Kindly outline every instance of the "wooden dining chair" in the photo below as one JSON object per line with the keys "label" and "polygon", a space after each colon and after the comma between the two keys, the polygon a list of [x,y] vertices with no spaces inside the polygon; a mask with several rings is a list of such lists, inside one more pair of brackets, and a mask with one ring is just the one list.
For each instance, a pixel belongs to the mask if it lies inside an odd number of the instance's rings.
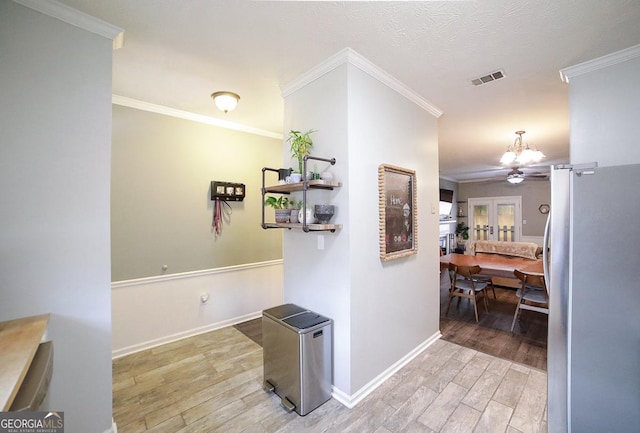
{"label": "wooden dining chair", "polygon": [[493,300],[497,299],[495,288],[492,281],[492,277],[491,276],[483,275],[474,275],[473,278],[476,283],[480,282],[481,283],[486,283],[487,285],[488,286],[484,289],[487,293],[490,289],[493,294]]}
{"label": "wooden dining chair", "polygon": [[521,288],[517,289],[516,296],[519,298],[514,315],[511,328],[512,333],[521,310],[528,310],[538,312],[549,315],[548,303],[549,305],[549,296],[547,287],[543,276],[524,273],[516,269],[514,272],[515,276],[521,281]]}
{"label": "wooden dining chair", "polygon": [[486,294],[487,282],[479,281],[473,278],[482,271],[480,266],[460,266],[450,263],[448,268],[450,273],[451,286],[450,290],[448,303],[445,315],[448,315],[453,298],[458,296],[458,308],[462,297],[471,300],[473,304],[476,322],[479,322],[477,303],[480,296],[483,299],[486,313],[488,310],[488,302]]}

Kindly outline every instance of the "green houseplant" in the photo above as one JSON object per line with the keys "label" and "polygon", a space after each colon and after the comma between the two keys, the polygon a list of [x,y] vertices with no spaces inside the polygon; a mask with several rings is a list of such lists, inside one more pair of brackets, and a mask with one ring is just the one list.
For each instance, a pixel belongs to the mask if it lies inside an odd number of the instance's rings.
{"label": "green houseplant", "polygon": [[455,233],[458,237],[465,241],[469,239],[469,235],[468,230],[469,232],[469,227],[463,222],[459,222],[456,226]]}
{"label": "green houseplant", "polygon": [[313,144],[313,139],[309,136],[316,131],[311,129],[303,133],[301,131],[291,130],[287,140],[290,144],[291,157],[298,159],[298,172],[303,175],[303,162],[305,156],[310,155]]}
{"label": "green houseplant", "polygon": [[291,213],[289,208],[290,202],[289,198],[286,196],[280,196],[277,198],[273,196],[268,196],[263,204],[273,207],[275,211],[275,219],[277,223],[284,223],[289,222]]}

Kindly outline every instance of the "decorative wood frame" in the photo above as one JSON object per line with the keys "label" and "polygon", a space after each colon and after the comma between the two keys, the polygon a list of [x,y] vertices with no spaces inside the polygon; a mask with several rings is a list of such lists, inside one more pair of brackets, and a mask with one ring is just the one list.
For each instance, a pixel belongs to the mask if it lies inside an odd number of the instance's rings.
{"label": "decorative wood frame", "polygon": [[415,171],[386,164],[381,164],[378,169],[379,209],[379,236],[380,258],[383,262],[417,254],[417,184]]}

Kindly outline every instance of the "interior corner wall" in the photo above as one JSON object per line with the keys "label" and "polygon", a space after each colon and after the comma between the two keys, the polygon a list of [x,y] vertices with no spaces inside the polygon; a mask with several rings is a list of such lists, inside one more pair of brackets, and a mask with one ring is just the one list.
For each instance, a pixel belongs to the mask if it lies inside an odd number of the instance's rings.
{"label": "interior corner wall", "polygon": [[[113,105],[112,190],[112,281],[119,281],[219,268],[282,259],[282,237],[281,232],[261,229],[261,182],[262,166],[280,166],[282,140],[227,129],[132,108]],[[229,206],[221,205],[225,214],[221,235],[216,236],[213,227],[215,204],[211,199],[210,181],[245,183],[245,199],[240,202],[227,202]]]}
{"label": "interior corner wall", "polygon": [[[352,228],[350,222],[348,152],[347,72],[346,65],[342,65],[301,89],[285,98],[284,131],[294,129],[304,131],[314,128],[312,156],[337,159],[334,166],[324,163],[318,164],[318,171],[328,170],[334,174],[335,179],[344,185],[332,191],[312,191],[307,194],[310,205],[326,203],[335,205],[335,213],[331,223],[342,224],[343,228],[334,233],[320,232],[285,231],[283,237],[284,285],[284,300],[312,310],[333,319],[333,385],[349,395],[351,388],[351,306],[349,276],[351,271],[349,263],[351,254],[350,233]],[[289,146],[284,146],[283,153],[284,167],[295,167],[295,161],[290,160]],[[317,250],[318,238],[324,239],[324,250]],[[300,199],[300,193],[293,196]]]}
{"label": "interior corner wall", "polygon": [[66,431],[73,432],[102,433],[112,427],[112,410],[109,201],[110,171],[112,41],[45,15],[11,1],[0,1],[0,101],[0,129],[3,135],[0,150],[0,193],[2,197],[0,243],[0,321],[41,314],[51,313],[47,337],[54,343],[53,374],[47,398],[41,410],[65,411]]}
{"label": "interior corner wall", "polygon": [[[327,203],[337,205],[333,222],[344,226],[335,233],[285,232],[283,244],[285,301],[295,303],[332,318],[334,322],[334,386],[346,395],[353,396],[439,331],[438,212],[431,213],[431,207],[438,204],[437,120],[415,104],[353,65],[343,64],[285,98],[285,130],[295,129],[302,130],[315,129],[313,155],[337,159],[336,166],[329,168],[344,186],[333,191],[308,193],[310,204]],[[416,170],[418,190],[418,255],[384,263],[379,258],[378,165],[385,163]],[[324,250],[319,250],[317,246],[319,237],[324,240]],[[290,153],[285,147],[283,155],[287,165]],[[318,171],[326,167],[319,164]]]}

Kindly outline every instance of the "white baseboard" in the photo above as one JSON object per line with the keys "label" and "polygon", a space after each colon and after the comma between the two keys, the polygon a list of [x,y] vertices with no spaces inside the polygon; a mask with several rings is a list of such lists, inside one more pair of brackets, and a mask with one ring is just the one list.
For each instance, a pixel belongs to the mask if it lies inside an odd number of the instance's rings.
{"label": "white baseboard", "polygon": [[103,432],[104,433],[117,433],[117,426],[115,421],[112,417],[112,423],[111,427]]}
{"label": "white baseboard", "polygon": [[406,355],[376,377],[352,395],[347,394],[341,390],[334,386],[332,389],[332,397],[348,408],[353,408],[361,401],[399,370],[406,365],[421,353],[429,346],[442,337],[442,334],[438,331],[411,351]]}
{"label": "white baseboard", "polygon": [[112,359],[116,359],[128,355],[158,346],[179,340],[226,327],[250,320],[258,318],[262,316],[262,311],[255,312],[240,316],[201,327],[192,329],[171,335],[166,336],[119,349],[112,352]]}

